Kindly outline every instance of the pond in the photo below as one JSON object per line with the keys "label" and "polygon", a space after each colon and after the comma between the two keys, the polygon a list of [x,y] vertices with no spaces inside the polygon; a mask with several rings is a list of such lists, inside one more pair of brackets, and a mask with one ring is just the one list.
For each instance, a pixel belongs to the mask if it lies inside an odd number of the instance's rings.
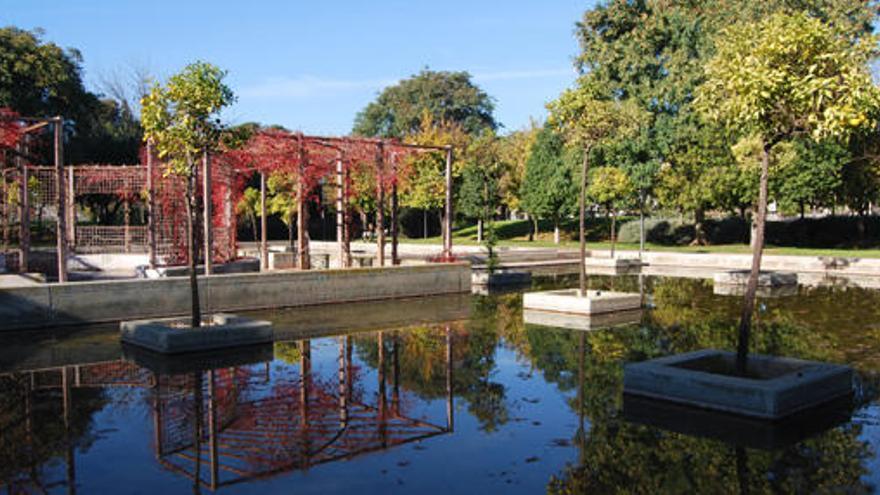
{"label": "pond", "polygon": [[[873,492],[880,478],[880,410],[877,403],[880,365],[880,292],[840,283],[760,298],[753,343],[756,352],[851,364],[857,371],[856,394],[851,404],[837,404],[789,424],[769,425],[622,399],[623,364],[699,348],[733,349],[740,297],[715,294],[710,280],[671,277],[591,276],[592,288],[643,291],[650,308],[632,321],[614,321],[585,332],[524,323],[521,292],[485,296],[469,295],[258,312],[252,315],[273,320],[279,340],[273,345],[170,361],[120,346],[114,326],[7,335],[0,338],[0,488],[18,492],[141,493],[444,493],[760,493]],[[537,278],[533,288],[573,286],[574,277]]]}

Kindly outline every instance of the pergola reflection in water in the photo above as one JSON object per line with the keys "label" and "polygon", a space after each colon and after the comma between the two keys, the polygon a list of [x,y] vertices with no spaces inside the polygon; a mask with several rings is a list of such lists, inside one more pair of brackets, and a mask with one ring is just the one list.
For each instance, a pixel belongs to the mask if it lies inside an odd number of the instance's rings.
{"label": "pergola reflection in water", "polygon": [[[438,424],[406,414],[414,398],[401,387],[397,337],[377,332],[376,390],[367,390],[367,376],[353,360],[354,341],[351,336],[335,337],[339,353],[334,377],[316,376],[312,370],[312,345],[310,339],[296,342],[299,365],[273,366],[265,358],[257,364],[224,363],[222,357],[205,368],[205,360],[180,361],[170,366],[149,367],[126,360],[84,364],[0,374],[0,380],[12,382],[21,399],[5,404],[1,416],[11,422],[0,426],[13,442],[18,467],[7,473],[0,472],[0,485],[15,493],[45,490],[65,484],[70,494],[76,491],[75,447],[77,439],[71,423],[77,405],[73,403],[72,389],[130,387],[145,389],[151,411],[154,433],[153,447],[157,461],[163,468],[192,480],[194,490],[217,488],[325,464],[453,432],[452,335],[448,325],[444,334],[446,357],[446,423]],[[65,432],[53,447],[63,446],[66,479],[48,481],[41,467],[58,454],[34,456],[34,437],[33,404],[36,398],[60,400]],[[52,391],[47,398],[40,393]]]}

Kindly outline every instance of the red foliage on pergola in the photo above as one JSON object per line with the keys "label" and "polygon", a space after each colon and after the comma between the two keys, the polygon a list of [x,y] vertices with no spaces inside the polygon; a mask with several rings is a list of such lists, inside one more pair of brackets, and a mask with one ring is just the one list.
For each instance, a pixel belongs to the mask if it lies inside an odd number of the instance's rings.
{"label": "red foliage on pergola", "polygon": [[22,124],[18,119],[20,115],[8,108],[0,108],[0,148],[12,149],[16,147],[23,132]]}

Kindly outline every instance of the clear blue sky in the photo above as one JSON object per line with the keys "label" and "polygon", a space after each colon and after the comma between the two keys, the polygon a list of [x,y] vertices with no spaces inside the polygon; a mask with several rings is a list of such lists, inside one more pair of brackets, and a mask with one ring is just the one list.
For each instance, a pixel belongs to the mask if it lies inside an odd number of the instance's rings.
{"label": "clear blue sky", "polygon": [[571,61],[578,49],[573,26],[593,0],[426,0],[253,0],[249,1],[139,0],[0,0],[0,25],[14,25],[25,29],[44,28],[46,40],[82,50],[86,83],[98,91],[101,78],[116,72],[124,73],[132,66],[146,67],[159,77],[167,76],[193,60],[204,59],[229,71],[229,82],[240,99],[225,117],[233,123],[252,121],[280,125],[310,133],[344,134],[350,131],[355,114],[374,98],[379,90],[426,67],[439,70],[466,70],[497,101],[496,118],[510,131],[526,126],[530,116],[543,118],[545,104],[575,79]]}

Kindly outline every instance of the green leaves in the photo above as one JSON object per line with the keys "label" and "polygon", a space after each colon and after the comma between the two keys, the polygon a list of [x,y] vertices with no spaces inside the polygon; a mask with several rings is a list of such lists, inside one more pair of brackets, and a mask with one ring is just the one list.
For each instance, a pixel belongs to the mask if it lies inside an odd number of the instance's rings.
{"label": "green leaves", "polygon": [[851,134],[869,130],[880,112],[880,92],[872,82],[867,62],[875,53],[877,40],[870,36],[855,38],[844,35],[829,25],[804,13],[778,13],[758,22],[734,25],[722,31],[717,41],[717,54],[706,64],[706,81],[697,92],[696,107],[707,117],[730,127],[759,133],[770,141],[806,133],[816,140],[828,138],[847,139]]}
{"label": "green leaves", "polygon": [[216,116],[223,108],[234,102],[235,97],[231,89],[223,83],[226,72],[206,62],[197,62],[187,66],[179,73],[171,77],[165,86],[155,85],[142,100],[142,124],[144,128],[144,139],[152,142],[160,158],[166,161],[169,173],[188,177],[194,172],[196,159],[201,153],[210,151],[218,145],[223,127]]}

